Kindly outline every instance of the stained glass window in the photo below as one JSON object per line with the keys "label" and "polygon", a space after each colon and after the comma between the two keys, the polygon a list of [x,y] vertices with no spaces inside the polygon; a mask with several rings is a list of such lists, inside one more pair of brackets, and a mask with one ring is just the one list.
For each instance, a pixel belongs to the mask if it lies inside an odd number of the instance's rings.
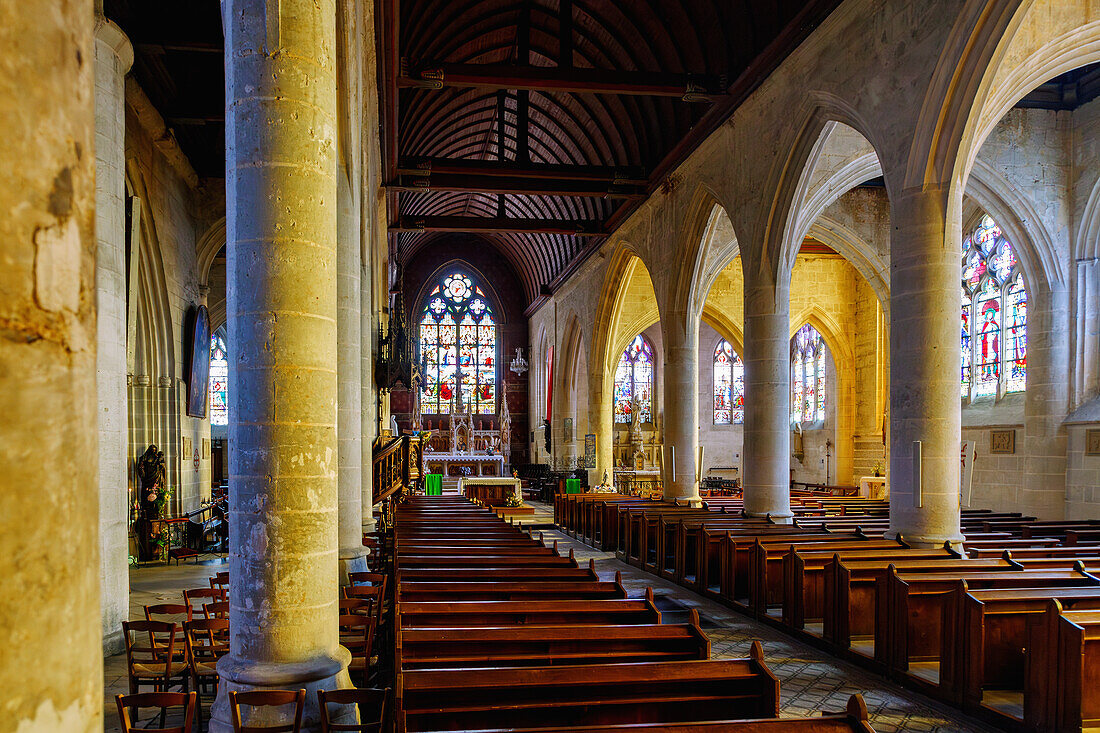
{"label": "stained glass window", "polygon": [[489,301],[484,292],[471,277],[461,272],[453,271],[442,278],[429,292],[419,325],[419,338],[421,361],[424,368],[424,386],[421,397],[422,414],[450,414],[460,395],[464,410],[476,414],[495,414],[497,401],[497,328]]}
{"label": "stained glass window", "polygon": [[740,356],[735,353],[731,344],[723,339],[717,344],[713,359],[713,421],[715,425],[744,423],[744,366]]}
{"label": "stained glass window", "polygon": [[791,422],[804,422],[823,421],[825,417],[826,371],[825,344],[819,332],[811,325],[805,324],[796,333],[791,342]]}
{"label": "stained glass window", "polygon": [[960,388],[962,397],[974,398],[1023,391],[1026,386],[1026,331],[1027,297],[1026,286],[1011,244],[1005,238],[1002,231],[989,216],[984,216],[963,243],[962,268],[961,368]]}
{"label": "stained glass window", "polygon": [[631,424],[633,408],[632,403],[634,395],[638,396],[642,423],[652,423],[652,397],[654,370],[654,360],[652,347],[647,339],[639,333],[631,342],[623,353],[616,369],[613,394],[614,404],[614,422]]}
{"label": "stained glass window", "polygon": [[219,330],[211,336],[209,376],[210,421],[212,425],[228,425],[227,393],[228,364],[226,344],[222,334]]}

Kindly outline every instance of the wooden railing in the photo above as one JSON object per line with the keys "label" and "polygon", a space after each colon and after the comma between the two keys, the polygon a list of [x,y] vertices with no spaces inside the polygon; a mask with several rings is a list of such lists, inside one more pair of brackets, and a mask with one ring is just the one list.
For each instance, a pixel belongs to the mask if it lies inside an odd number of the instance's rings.
{"label": "wooden railing", "polygon": [[404,487],[417,485],[422,480],[423,450],[423,442],[421,436],[385,436],[377,438],[373,445],[373,499],[376,504],[382,502],[399,493]]}

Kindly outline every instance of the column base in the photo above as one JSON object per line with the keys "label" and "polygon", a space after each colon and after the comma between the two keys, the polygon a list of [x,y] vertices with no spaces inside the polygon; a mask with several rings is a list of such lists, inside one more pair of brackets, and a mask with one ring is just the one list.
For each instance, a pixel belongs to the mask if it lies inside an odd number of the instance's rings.
{"label": "column base", "polygon": [[786,512],[766,512],[762,513],[752,512],[744,512],[746,517],[766,518],[776,524],[792,524],[794,516],[789,510]]}
{"label": "column base", "polygon": [[667,502],[679,506],[688,506],[694,508],[701,508],[703,504],[702,498],[698,496],[694,496],[692,497],[670,497],[664,500]]}
{"label": "column base", "polygon": [[895,530],[889,530],[884,533],[884,539],[898,539],[914,549],[931,549],[942,548],[947,541],[953,546],[961,546],[965,538],[961,533],[952,535],[916,534],[911,535]]}
{"label": "column base", "polygon": [[[347,649],[338,646],[335,655],[300,663],[263,663],[237,659],[230,654],[219,660],[218,667],[220,681],[217,696],[212,706],[208,733],[234,733],[229,698],[229,691],[239,692],[262,689],[306,690],[301,730],[305,733],[316,733],[320,731],[320,717],[317,691],[353,688],[348,671],[351,655]],[[252,710],[247,718],[242,709],[242,722],[246,725],[272,725],[293,723],[293,713],[288,714],[289,708],[261,708]],[[355,706],[351,705],[338,710],[334,707],[330,708],[332,722],[344,724],[358,723],[358,715]]]}
{"label": "column base", "polygon": [[347,556],[342,550],[339,559],[339,565],[340,581],[341,585],[347,585],[351,583],[349,577],[351,573],[364,572],[369,572],[367,561],[368,548],[364,547],[360,547],[358,553],[353,550],[347,552]]}

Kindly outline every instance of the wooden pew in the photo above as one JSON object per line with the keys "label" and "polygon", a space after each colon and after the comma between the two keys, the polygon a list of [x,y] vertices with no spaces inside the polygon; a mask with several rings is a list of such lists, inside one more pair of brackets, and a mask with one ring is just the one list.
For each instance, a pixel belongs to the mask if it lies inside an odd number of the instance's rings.
{"label": "wooden pew", "polygon": [[1024,711],[1025,729],[1047,733],[1064,733],[1093,730],[1100,726],[1100,649],[1100,610],[1066,610],[1057,598],[1048,602],[1048,609],[1041,617],[1029,619],[1029,648]]}
{"label": "wooden pew", "polygon": [[1100,587],[1024,588],[970,589],[965,580],[959,580],[952,594],[943,630],[944,661],[941,665],[941,697],[966,710],[999,725],[1019,725],[1024,722],[1024,712],[1028,707],[1042,704],[1040,700],[1028,698],[1027,669],[1043,651],[1033,649],[1028,628],[1043,619],[1052,599],[1058,600],[1062,608],[1087,609],[1100,608]]}
{"label": "wooden pew", "polygon": [[997,571],[968,570],[939,572],[899,572],[892,570],[888,579],[885,598],[880,597],[879,603],[887,607],[878,614],[888,616],[888,624],[876,632],[876,653],[882,644],[891,673],[895,676],[905,676],[907,682],[931,694],[947,699],[951,697],[940,685],[941,676],[952,661],[945,651],[945,629],[953,622],[949,609],[960,579],[965,580],[969,589],[1045,588],[1053,596],[1059,588],[1084,587],[1100,588],[1100,580],[1084,571],[1082,567],[1063,566],[1063,568]]}
{"label": "wooden pew", "polygon": [[462,600],[479,601],[502,600],[550,600],[557,599],[574,600],[627,598],[627,594],[620,583],[585,580],[573,582],[516,582],[505,580],[497,582],[402,582],[398,587],[399,598],[403,601],[458,601]]}
{"label": "wooden pew", "polygon": [[762,662],[762,652],[757,642],[750,658],[737,660],[493,668],[478,669],[475,674],[463,669],[399,671],[396,687],[400,731],[511,729],[520,730],[556,726],[587,727],[608,724],[674,722],[729,719],[732,714],[746,718],[777,717],[779,683]]}
{"label": "wooden pew", "polygon": [[398,646],[400,663],[403,670],[566,665],[697,660],[709,659],[711,644],[699,626],[698,613],[693,608],[689,624],[586,625],[582,626],[516,626],[496,627],[402,628],[399,633]]}
{"label": "wooden pew", "polygon": [[[843,713],[825,713],[818,717],[800,718],[769,718],[746,720],[695,721],[688,723],[637,723],[599,726],[538,728],[538,733],[655,733],[841,733],[845,732],[864,733],[875,733],[868,720],[866,705],[858,693],[850,698]],[[478,733],[506,733],[514,729],[486,729]]]}
{"label": "wooden pew", "polygon": [[[796,631],[804,630],[808,621],[823,625],[827,595],[825,585],[826,566],[836,557],[849,561],[885,559],[889,560],[902,559],[916,560],[929,559],[948,559],[962,557],[950,548],[922,550],[909,548],[895,541],[892,548],[879,545],[888,541],[867,542],[865,548],[858,543],[793,544],[782,557],[783,587],[781,620],[785,626]],[[823,633],[823,628],[815,628],[812,635],[820,637]]]}
{"label": "wooden pew", "polygon": [[641,599],[554,600],[524,601],[439,601],[402,603],[399,607],[402,625],[420,627],[535,625],[598,625],[653,624],[660,623],[660,615],[651,595]]}
{"label": "wooden pew", "polygon": [[837,556],[825,566],[825,601],[823,623],[823,638],[836,654],[866,662],[873,662],[872,667],[883,672],[887,662],[886,649],[878,642],[888,623],[885,603],[878,603],[879,591],[885,596],[886,580],[893,564],[899,572],[929,572],[960,573],[970,570],[1009,571],[1017,567],[1002,559],[932,559],[892,562],[888,559],[846,561]]}

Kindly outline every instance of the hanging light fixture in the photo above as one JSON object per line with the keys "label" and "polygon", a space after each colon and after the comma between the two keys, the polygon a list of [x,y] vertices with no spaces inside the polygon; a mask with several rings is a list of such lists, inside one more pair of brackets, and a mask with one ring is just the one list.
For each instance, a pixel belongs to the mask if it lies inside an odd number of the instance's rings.
{"label": "hanging light fixture", "polygon": [[510,370],[516,374],[521,375],[528,370],[528,363],[522,354],[522,348],[516,347],[516,357],[511,361]]}

